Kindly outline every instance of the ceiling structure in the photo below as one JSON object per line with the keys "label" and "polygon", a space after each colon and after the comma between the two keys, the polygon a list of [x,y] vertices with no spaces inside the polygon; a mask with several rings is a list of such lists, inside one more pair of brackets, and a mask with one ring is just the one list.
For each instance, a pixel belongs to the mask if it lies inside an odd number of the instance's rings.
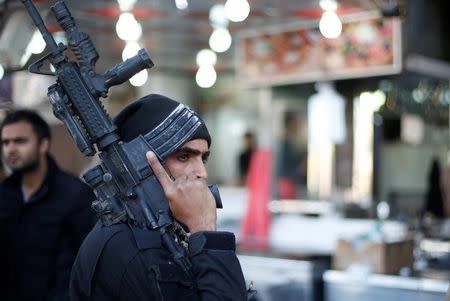
{"label": "ceiling structure", "polygon": [[[224,4],[226,0],[188,0],[189,7],[184,10],[176,9],[175,0],[138,0],[131,11],[142,27],[143,33],[139,42],[140,46],[147,49],[157,68],[193,72],[197,69],[195,58],[198,51],[204,48],[209,48],[208,40],[213,30],[209,20],[209,9],[216,4]],[[117,0],[66,0],[65,2],[72,14],[80,30],[89,34],[100,55],[97,68],[101,72],[121,61],[121,53],[125,45],[124,41],[119,39],[115,31],[115,26],[121,12]],[[319,5],[319,0],[249,0],[251,10],[249,16],[245,21],[237,23],[230,22],[228,28],[234,41],[237,34],[243,30],[256,29],[270,25],[278,25],[300,21],[318,22],[322,11]],[[388,9],[398,1],[390,0],[339,0],[338,16],[343,16],[356,13],[380,11]],[[54,33],[61,30],[49,8],[53,2],[48,0],[34,0],[40,12],[45,15],[44,20],[49,30]],[[16,0],[0,0],[0,19],[3,26],[8,21],[8,17],[13,11],[23,9],[21,2]],[[220,71],[233,69],[234,59],[233,43],[231,48],[224,53],[219,53],[216,69]]]}
{"label": "ceiling structure", "polygon": [[[450,20],[445,15],[449,8],[450,2],[443,0],[436,1],[420,0],[338,0],[339,7],[337,13],[341,18],[350,17],[356,14],[377,13],[386,16],[398,15],[399,11],[405,22],[404,35],[406,42],[403,46],[411,55],[415,53],[439,60],[433,61],[404,57],[404,71],[413,71],[405,77],[405,72],[395,79],[397,85],[407,91],[423,86],[423,75],[430,76],[448,82],[450,71],[450,42],[449,38]],[[224,4],[226,0],[187,0],[189,7],[183,11],[176,8],[175,0],[137,0],[132,11],[137,21],[141,24],[143,33],[138,43],[148,51],[155,65],[152,71],[168,70],[173,72],[193,74],[197,71],[196,56],[201,49],[209,48],[208,41],[213,29],[209,19],[209,9],[216,4]],[[251,9],[249,17],[245,21],[237,23],[230,22],[228,28],[233,39],[232,47],[227,51],[219,54],[215,68],[219,73],[235,70],[235,48],[237,36],[242,32],[303,22],[318,25],[322,10],[319,4],[320,0],[248,0]],[[115,27],[121,13],[117,0],[64,0],[80,30],[89,34],[100,56],[95,71],[102,73],[121,61],[121,54],[125,44],[116,34]],[[0,0],[0,64],[5,57],[2,47],[10,47],[9,52],[15,53],[18,48],[25,48],[34,28],[20,0]],[[62,32],[49,8],[56,0],[33,0],[42,15],[50,33]],[[6,33],[9,24],[18,11],[23,13],[10,33],[10,42],[2,46],[1,39]],[[6,70],[11,71],[24,69],[28,66],[6,66]],[[42,53],[31,57],[27,64],[43,56]],[[429,87],[442,87],[440,81]],[[445,105],[442,110],[449,110]],[[410,99],[409,92],[405,94]]]}

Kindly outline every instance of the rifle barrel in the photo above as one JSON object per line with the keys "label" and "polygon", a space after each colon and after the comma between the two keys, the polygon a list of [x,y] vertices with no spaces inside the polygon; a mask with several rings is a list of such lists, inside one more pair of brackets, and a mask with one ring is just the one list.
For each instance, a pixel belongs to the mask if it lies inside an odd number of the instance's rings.
{"label": "rifle barrel", "polygon": [[21,0],[28,12],[34,23],[38,29],[41,33],[47,45],[53,53],[54,52],[59,50],[57,45],[53,37],[46,28],[42,19],[34,4],[33,4],[31,0]]}

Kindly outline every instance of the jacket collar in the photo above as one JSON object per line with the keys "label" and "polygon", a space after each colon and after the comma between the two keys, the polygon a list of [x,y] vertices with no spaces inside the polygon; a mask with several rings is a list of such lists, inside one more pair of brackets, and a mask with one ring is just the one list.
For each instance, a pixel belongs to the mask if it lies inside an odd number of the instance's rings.
{"label": "jacket collar", "polygon": [[[49,191],[52,186],[53,181],[56,176],[56,173],[58,173],[59,169],[55,161],[51,155],[47,155],[47,171],[46,175],[42,184],[39,188],[30,198],[27,203],[32,203],[38,201],[42,199],[47,195]],[[5,184],[12,187],[16,190],[22,195],[21,190],[21,185],[22,186],[21,182],[22,176],[20,173],[14,173],[3,181]]]}

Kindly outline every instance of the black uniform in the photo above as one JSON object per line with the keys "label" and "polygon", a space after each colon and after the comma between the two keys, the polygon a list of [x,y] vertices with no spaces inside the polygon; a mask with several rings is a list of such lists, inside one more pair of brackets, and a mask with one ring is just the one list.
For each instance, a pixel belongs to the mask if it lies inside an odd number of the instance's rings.
{"label": "black uniform", "polygon": [[85,300],[101,301],[106,300],[163,300],[167,301],[174,300],[180,301],[187,300],[226,300],[233,301],[246,300],[245,283],[240,265],[235,253],[235,239],[233,233],[223,232],[198,232],[189,237],[189,252],[193,267],[193,278],[185,273],[172,259],[166,250],[162,248],[159,232],[141,228],[129,223],[121,223],[106,227],[98,223],[84,241],[81,247],[72,271],[70,295],[72,301]]}
{"label": "black uniform", "polygon": [[86,235],[92,228],[95,222],[95,216],[90,207],[91,202],[95,199],[95,195],[88,186],[75,177],[60,170],[52,159],[48,156],[48,171],[42,186],[32,195],[28,201],[24,203],[21,187],[21,176],[15,173],[0,185],[0,290],[1,300],[12,300],[17,301],[28,300],[32,301],[47,300],[67,300],[71,267],[75,259],[78,249]]}

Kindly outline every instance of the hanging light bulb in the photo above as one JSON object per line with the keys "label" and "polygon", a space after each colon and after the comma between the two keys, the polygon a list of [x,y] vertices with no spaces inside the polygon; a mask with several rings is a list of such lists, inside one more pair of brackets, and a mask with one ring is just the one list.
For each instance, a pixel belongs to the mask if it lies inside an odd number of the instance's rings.
{"label": "hanging light bulb", "polygon": [[219,27],[224,28],[228,26],[229,20],[226,15],[224,5],[220,4],[215,4],[217,5],[212,6],[209,12],[209,19],[211,24],[214,28],[218,28]]}
{"label": "hanging light bulb", "polygon": [[131,41],[129,42],[127,42],[122,52],[122,59],[123,61],[136,55],[140,49],[139,43]]}
{"label": "hanging light bulb", "polygon": [[3,77],[5,72],[4,69],[4,68],[2,64],[0,64],[0,81]]}
{"label": "hanging light bulb", "polygon": [[336,11],[338,6],[336,0],[320,0],[319,4],[321,8],[325,11]]}
{"label": "hanging light bulb", "polygon": [[130,83],[134,86],[137,87],[141,86],[145,84],[148,78],[148,74],[147,69],[143,69],[143,70],[139,72],[129,79]]}
{"label": "hanging light bulb", "polygon": [[116,32],[119,38],[125,41],[136,41],[141,37],[142,33],[142,28],[138,21],[137,21],[132,13],[130,13],[126,12],[121,14],[116,24]]}
{"label": "hanging light bulb", "polygon": [[205,65],[204,66],[200,66],[196,74],[196,82],[199,87],[204,88],[209,88],[213,86],[216,81],[217,77],[216,71],[215,70],[213,66],[209,66]]}
{"label": "hanging light bulb", "polygon": [[216,28],[212,33],[209,40],[209,45],[212,50],[216,52],[220,53],[224,52],[230,48],[232,40],[231,36],[227,28]]}
{"label": "hanging light bulb", "polygon": [[325,38],[332,39],[336,38],[341,34],[342,30],[342,24],[339,18],[335,12],[333,11],[324,11],[320,20],[319,25],[319,29],[321,33]]}
{"label": "hanging light bulb", "polygon": [[227,0],[225,4],[225,12],[228,19],[234,22],[240,22],[245,20],[248,16],[250,12],[250,6],[247,0]]}
{"label": "hanging light bulb", "polygon": [[118,3],[121,11],[123,12],[125,11],[129,11],[134,7],[136,0],[117,0]]}
{"label": "hanging light bulb", "polygon": [[211,66],[215,65],[217,60],[217,56],[215,52],[209,49],[202,49],[197,53],[196,60],[198,66]]}
{"label": "hanging light bulb", "polygon": [[175,2],[177,9],[184,10],[187,8],[188,8],[188,1],[186,0],[175,0]]}

